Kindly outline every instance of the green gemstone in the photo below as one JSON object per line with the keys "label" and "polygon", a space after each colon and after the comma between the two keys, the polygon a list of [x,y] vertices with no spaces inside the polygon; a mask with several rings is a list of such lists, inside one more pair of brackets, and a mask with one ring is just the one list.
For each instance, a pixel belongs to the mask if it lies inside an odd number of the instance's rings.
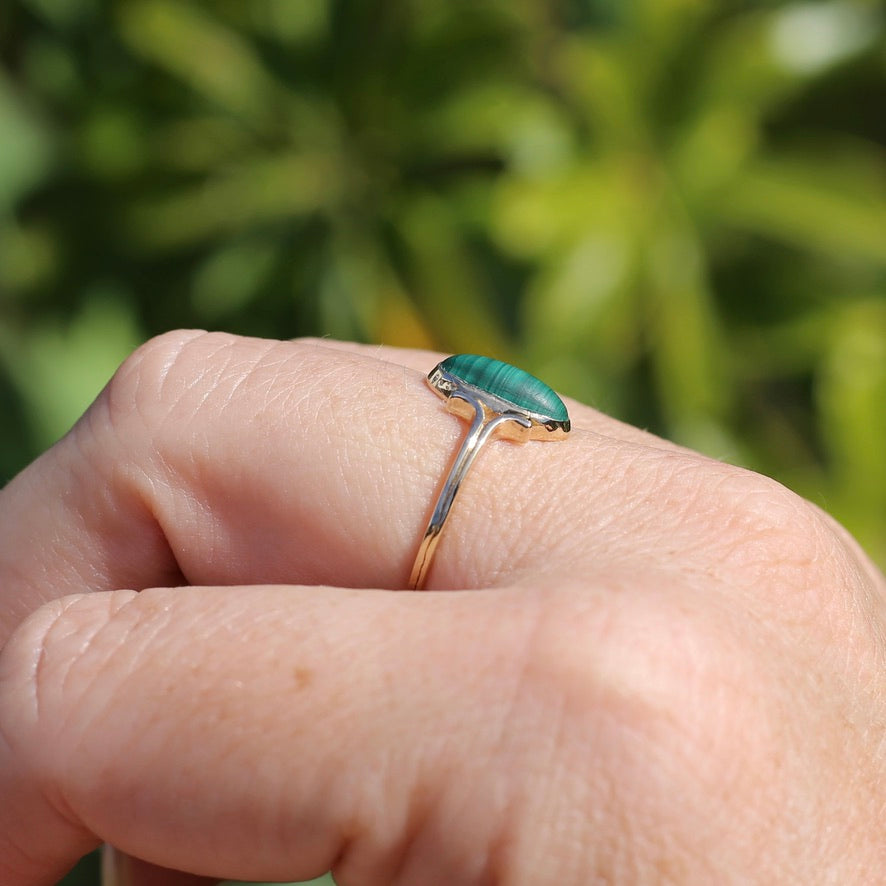
{"label": "green gemstone", "polygon": [[569,421],[567,409],[559,396],[548,386],[527,372],[504,362],[478,355],[461,354],[449,357],[440,364],[441,369],[469,385],[491,394],[521,409],[542,417],[563,423]]}

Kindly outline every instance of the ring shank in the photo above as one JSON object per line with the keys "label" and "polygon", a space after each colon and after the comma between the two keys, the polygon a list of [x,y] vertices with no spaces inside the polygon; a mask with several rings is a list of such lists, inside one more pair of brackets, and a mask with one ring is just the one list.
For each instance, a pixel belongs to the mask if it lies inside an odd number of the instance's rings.
{"label": "ring shank", "polygon": [[530,419],[514,414],[493,414],[489,417],[481,402],[467,393],[459,391],[451,396],[467,400],[474,405],[476,412],[469,431],[457,453],[437,500],[427,527],[421,541],[409,579],[409,589],[416,590],[423,588],[441,533],[465,475],[482,448],[498,427],[507,422],[514,421],[526,427],[530,424]]}

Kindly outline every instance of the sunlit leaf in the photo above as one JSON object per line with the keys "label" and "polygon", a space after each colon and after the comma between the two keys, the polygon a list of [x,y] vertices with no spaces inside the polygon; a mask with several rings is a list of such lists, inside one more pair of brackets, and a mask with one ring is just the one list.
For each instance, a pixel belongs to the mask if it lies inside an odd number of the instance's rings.
{"label": "sunlit leaf", "polygon": [[825,252],[840,260],[847,258],[872,262],[880,266],[886,265],[886,162],[879,170],[880,176],[854,175],[870,168],[870,164],[860,162],[852,168],[836,167],[832,164],[811,162],[802,157],[770,159],[751,165],[739,176],[718,204],[721,216],[731,223],[765,235],[784,240],[800,248]]}
{"label": "sunlit leaf", "polygon": [[203,7],[174,0],[132,0],[118,7],[121,34],[134,51],[160,66],[209,99],[236,113],[248,117],[261,116],[275,91],[275,85],[252,47],[235,31],[227,27]]}
{"label": "sunlit leaf", "polygon": [[0,73],[0,145],[0,213],[7,209],[47,173],[50,167],[53,151],[50,135],[45,125],[35,114],[28,110],[14,90],[12,82]]}
{"label": "sunlit leaf", "polygon": [[442,204],[432,198],[424,198],[413,203],[405,213],[402,230],[411,254],[409,273],[416,304],[436,334],[438,347],[453,351],[488,353],[500,359],[510,356],[510,346],[502,329],[496,321],[490,301],[484,300],[484,282],[464,243],[459,240],[451,215]]}
{"label": "sunlit leaf", "polygon": [[840,515],[874,552],[882,556],[886,553],[886,532],[883,527],[886,516],[886,394],[886,300],[882,297],[856,303],[835,313],[831,342],[818,381],[817,396],[821,407],[824,433],[829,448],[839,492],[832,505],[840,509]]}
{"label": "sunlit leaf", "polygon": [[266,222],[301,216],[330,206],[340,198],[342,177],[331,157],[293,154],[267,158],[257,158],[222,174],[207,183],[181,189],[166,196],[150,198],[134,206],[131,216],[132,233],[137,242],[148,247],[159,248],[183,245],[221,233],[241,230]]}
{"label": "sunlit leaf", "polygon": [[245,309],[255,297],[262,283],[267,277],[278,254],[275,244],[247,239],[225,245],[205,260],[193,277],[191,295],[194,309],[211,321],[226,319]]}

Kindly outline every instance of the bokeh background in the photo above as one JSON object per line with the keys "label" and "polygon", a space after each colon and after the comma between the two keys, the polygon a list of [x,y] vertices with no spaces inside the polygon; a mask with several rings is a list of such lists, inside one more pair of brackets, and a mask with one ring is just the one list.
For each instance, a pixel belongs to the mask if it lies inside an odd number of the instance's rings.
{"label": "bokeh background", "polygon": [[[771,474],[839,517],[881,564],[886,562],[886,24],[881,3],[870,0],[795,2],[720,0],[121,0],[6,0],[0,7],[0,477],[4,482],[68,428],[130,350],[150,335],[173,327],[197,326],[279,338],[308,334],[490,354],[518,364],[598,408],[714,455]],[[93,859],[76,882],[94,883]]]}

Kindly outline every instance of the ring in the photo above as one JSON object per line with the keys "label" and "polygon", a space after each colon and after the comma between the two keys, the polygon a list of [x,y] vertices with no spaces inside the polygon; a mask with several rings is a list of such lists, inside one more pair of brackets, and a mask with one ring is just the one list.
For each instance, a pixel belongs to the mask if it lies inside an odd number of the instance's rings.
{"label": "ring", "polygon": [[423,587],[443,528],[464,478],[483,445],[495,435],[513,442],[523,443],[529,440],[557,440],[565,438],[571,426],[567,410],[562,400],[552,389],[529,373],[503,362],[482,356],[462,354],[451,356],[439,363],[426,378],[431,389],[446,401],[447,410],[471,422],[470,429],[456,455],[439,495],[419,546],[409,580],[409,589],[418,590]]}

